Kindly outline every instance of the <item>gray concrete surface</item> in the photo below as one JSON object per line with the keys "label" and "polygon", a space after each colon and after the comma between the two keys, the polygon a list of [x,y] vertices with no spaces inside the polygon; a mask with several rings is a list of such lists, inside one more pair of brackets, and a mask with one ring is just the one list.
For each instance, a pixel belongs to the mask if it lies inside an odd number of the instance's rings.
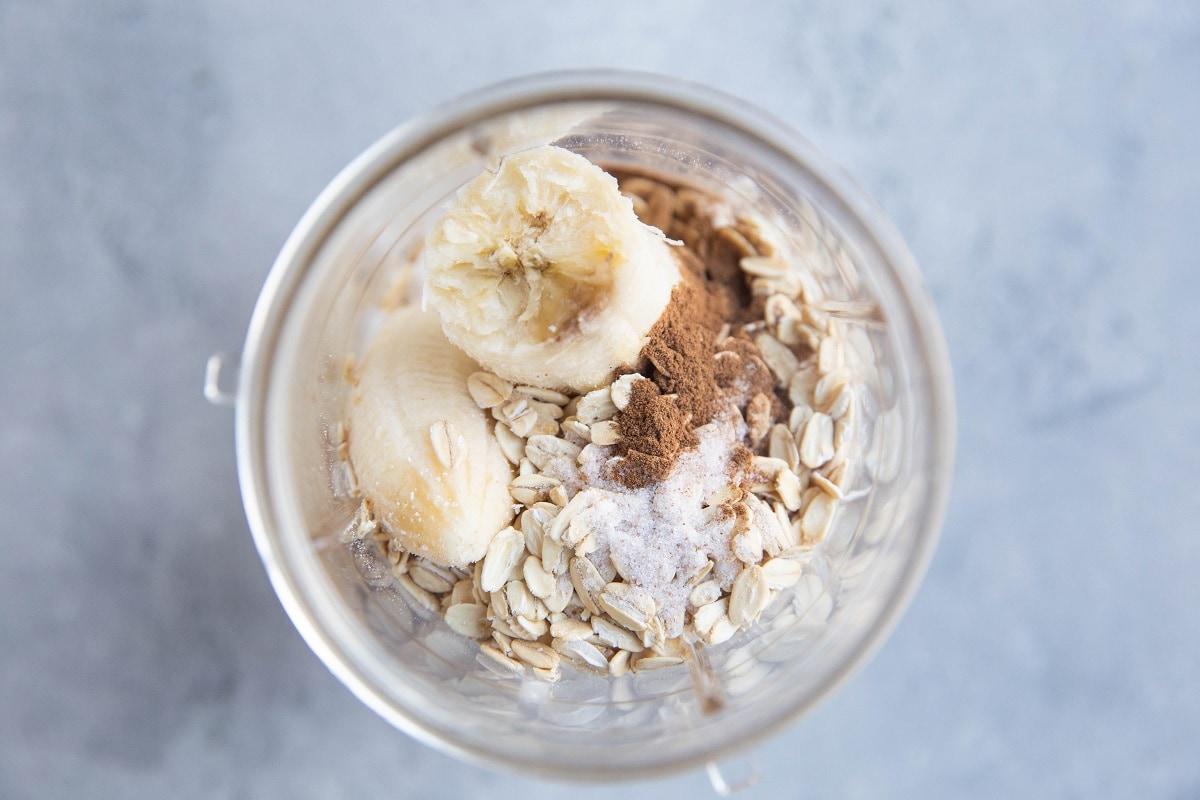
{"label": "gray concrete surface", "polygon": [[[350,696],[307,649],[276,602],[250,541],[236,486],[230,414],[200,399],[200,369],[211,350],[239,348],[252,304],[275,252],[308,203],[343,164],[391,127],[432,104],[497,79],[555,67],[620,66],[683,75],[746,98],[804,131],[876,195],[912,245],[940,308],[956,370],[961,438],[955,488],[941,548],[910,611],[879,655],[829,702],[761,750],[760,797],[1200,797],[1200,154],[1200,6],[1183,2],[761,3],[481,3],[0,0],[0,510],[0,797],[559,798],[564,788],[466,767],[395,732]],[[708,792],[701,773],[658,783],[576,790],[573,797],[665,798]]]}

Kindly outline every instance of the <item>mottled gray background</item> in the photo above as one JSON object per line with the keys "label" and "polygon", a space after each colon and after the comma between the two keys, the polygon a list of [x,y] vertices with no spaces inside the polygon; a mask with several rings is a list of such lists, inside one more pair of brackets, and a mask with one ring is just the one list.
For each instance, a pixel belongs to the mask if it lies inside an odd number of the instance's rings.
{"label": "mottled gray background", "polygon": [[[251,544],[235,483],[231,414],[200,399],[201,367],[211,350],[239,348],[253,302],[275,252],[308,203],[343,164],[395,124],[437,102],[500,78],[553,67],[620,66],[673,73],[737,94],[787,120],[851,170],[894,218],[923,266],[943,319],[956,370],[960,426],[956,483],[941,548],[910,611],[880,654],[830,701],[763,749],[760,797],[1200,797],[1200,263],[1200,7],[1181,2],[851,3],[562,3],[507,4],[205,0],[178,3],[0,0],[0,509],[0,796],[353,798],[560,797],[565,789],[468,768],[393,731],[351,696],[307,649],[278,605]],[[706,794],[703,774],[621,788],[624,799]],[[575,797],[616,796],[593,787]]]}

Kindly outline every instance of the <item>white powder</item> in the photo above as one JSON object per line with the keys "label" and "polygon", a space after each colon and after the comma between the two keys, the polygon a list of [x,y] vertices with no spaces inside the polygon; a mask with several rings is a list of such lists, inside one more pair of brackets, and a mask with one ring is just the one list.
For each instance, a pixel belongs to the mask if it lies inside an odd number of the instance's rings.
{"label": "white powder", "polygon": [[[680,457],[667,478],[644,488],[632,489],[603,476],[605,462],[614,455],[612,447],[587,447],[581,455],[579,468],[594,500],[582,511],[599,547],[587,556],[603,573],[614,568],[629,583],[646,589],[656,600],[669,637],[681,634],[687,600],[692,587],[688,581],[711,560],[715,563],[712,575],[728,591],[741,566],[731,553],[732,519],[709,521],[704,512],[704,500],[729,484],[733,449],[741,443],[745,426],[737,414],[695,429],[700,444]],[[561,478],[565,465],[557,465],[553,472]]]}

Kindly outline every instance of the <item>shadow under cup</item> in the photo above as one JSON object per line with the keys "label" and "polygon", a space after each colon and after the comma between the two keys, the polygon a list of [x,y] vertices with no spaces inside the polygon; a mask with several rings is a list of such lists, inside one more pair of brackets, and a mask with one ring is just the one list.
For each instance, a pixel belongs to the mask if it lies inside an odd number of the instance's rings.
{"label": "shadow under cup", "polygon": [[[237,396],[237,450],[243,496],[257,546],[285,609],[313,650],[352,691],[387,720],[423,742],[488,766],[549,778],[612,780],[658,776],[727,757],[796,719],[849,675],[884,638],[919,582],[935,544],[945,506],[953,449],[953,407],[948,360],[935,315],[912,259],[889,223],[862,192],[800,137],[735,100],[683,83],[617,73],[588,72],[541,76],[485,90],[397,129],[348,166],[314,203],[281,251],[256,307],[243,357]],[[755,628],[705,652],[717,681],[718,711],[703,713],[689,669],[679,667],[608,678],[566,669],[557,684],[502,675],[480,662],[477,643],[452,633],[439,616],[421,609],[392,581],[390,564],[371,540],[342,543],[356,506],[341,486],[335,434],[348,392],[342,375],[347,356],[361,352],[386,294],[404,283],[428,227],[457,189],[504,154],[553,141],[608,167],[637,167],[709,189],[779,220],[849,324],[862,327],[877,362],[863,400],[865,470],[798,584],[775,600]]]}

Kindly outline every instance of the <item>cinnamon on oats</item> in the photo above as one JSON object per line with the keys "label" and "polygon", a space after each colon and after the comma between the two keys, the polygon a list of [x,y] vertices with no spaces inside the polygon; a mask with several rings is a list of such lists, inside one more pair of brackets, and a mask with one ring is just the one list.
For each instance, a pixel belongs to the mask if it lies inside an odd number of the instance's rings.
{"label": "cinnamon on oats", "polygon": [[632,384],[628,405],[616,417],[623,436],[617,445],[617,453],[624,457],[615,471],[615,479],[629,488],[640,488],[662,480],[669,474],[681,450],[692,447],[697,443],[690,417],[672,397],[662,395],[658,386],[650,380],[641,380]]}
{"label": "cinnamon on oats", "polygon": [[[804,568],[816,545],[828,534],[856,473],[889,474],[882,462],[894,444],[895,426],[886,418],[862,432],[859,374],[869,368],[870,342],[848,336],[814,306],[822,297],[784,288],[806,269],[744,219],[719,211],[713,197],[641,176],[617,175],[644,220],[686,244],[674,250],[683,276],[642,350],[641,368],[581,396],[510,383],[483,371],[469,376],[467,388],[477,406],[490,409],[503,455],[521,469],[509,486],[520,519],[493,539],[483,560],[465,569],[432,569],[381,534],[397,582],[417,606],[442,615],[457,633],[483,640],[480,663],[500,676],[557,680],[563,658],[574,668],[613,675],[680,666],[678,644],[682,635],[716,646],[758,622],[776,595],[819,580]],[[430,429],[430,444],[447,468],[461,461],[451,426]],[[358,539],[378,526],[365,503],[345,538]],[[871,461],[861,462],[867,439],[871,440]]]}
{"label": "cinnamon on oats", "polygon": [[750,411],[755,420],[754,445],[763,440],[756,427],[772,425],[785,411],[778,394],[775,378],[755,343],[745,338],[730,338],[718,345],[717,333],[730,315],[732,303],[748,302],[749,294],[737,291],[735,279],[722,274],[719,280],[710,279],[694,256],[680,258],[685,273],[664,313],[652,329],[642,355],[649,363],[650,380],[631,383],[629,396],[616,418],[623,437],[617,451],[625,459],[616,471],[616,478],[628,488],[641,488],[663,479],[671,470],[681,452],[695,446],[697,440],[690,431],[712,420],[733,396],[745,412]]}

